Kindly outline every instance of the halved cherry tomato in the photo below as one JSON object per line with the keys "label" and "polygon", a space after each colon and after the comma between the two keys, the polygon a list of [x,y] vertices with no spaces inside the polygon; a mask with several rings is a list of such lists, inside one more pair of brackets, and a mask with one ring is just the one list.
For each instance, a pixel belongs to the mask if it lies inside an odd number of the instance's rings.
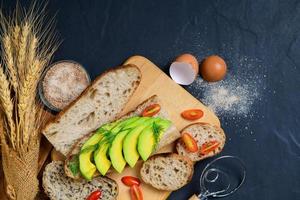
{"label": "halved cherry tomato", "polygon": [[123,176],[121,180],[126,186],[130,186],[137,185],[139,186],[141,182],[138,178],[131,176],[124,176],[124,178]]}
{"label": "halved cherry tomato", "polygon": [[132,185],[130,188],[131,199],[134,200],[143,200],[143,195],[140,187],[136,185]]}
{"label": "halved cherry tomato", "polygon": [[221,143],[215,140],[212,141],[206,142],[201,146],[200,154],[201,153],[203,155],[207,154],[215,150],[220,144]]}
{"label": "halved cherry tomato", "polygon": [[99,200],[101,196],[101,191],[99,190],[95,190],[97,191],[92,192],[88,198],[86,199],[89,200]]}
{"label": "halved cherry tomato", "polygon": [[145,108],[143,112],[142,111],[142,116],[145,117],[151,117],[158,113],[160,111],[161,107],[159,104],[153,104]]}
{"label": "halved cherry tomato", "polygon": [[202,110],[198,109],[189,109],[191,110],[186,110],[181,113],[181,115],[184,119],[191,120],[195,120],[200,119],[203,115],[204,114]]}
{"label": "halved cherry tomato", "polygon": [[196,141],[195,140],[189,133],[185,132],[184,132],[181,137],[183,142],[184,142],[185,146],[187,150],[188,151],[193,153],[198,151],[198,146]]}

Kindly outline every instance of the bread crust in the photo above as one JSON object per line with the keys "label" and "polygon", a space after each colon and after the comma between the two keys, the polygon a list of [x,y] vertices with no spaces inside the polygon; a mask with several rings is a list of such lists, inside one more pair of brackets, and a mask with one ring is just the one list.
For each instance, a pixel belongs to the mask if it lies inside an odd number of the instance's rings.
{"label": "bread crust", "polygon": [[164,188],[156,187],[149,181],[148,180],[148,179],[144,177],[145,175],[143,172],[144,168],[144,164],[147,163],[151,162],[156,159],[161,158],[171,159],[185,161],[189,166],[190,173],[188,177],[187,178],[186,182],[178,188],[176,188],[176,190],[180,188],[189,183],[192,179],[194,172],[194,162],[192,161],[187,157],[179,155],[175,153],[170,153],[172,154],[162,154],[153,156],[148,160],[144,163],[140,171],[141,177],[144,182],[150,185],[151,185],[157,189],[161,190],[174,191],[173,189],[169,188],[168,189],[166,185]]}

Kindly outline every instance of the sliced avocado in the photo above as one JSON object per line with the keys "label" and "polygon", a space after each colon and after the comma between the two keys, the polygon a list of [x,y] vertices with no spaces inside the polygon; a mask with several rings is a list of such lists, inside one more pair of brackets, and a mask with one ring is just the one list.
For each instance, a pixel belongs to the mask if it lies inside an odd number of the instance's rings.
{"label": "sliced avocado", "polygon": [[109,153],[110,159],[112,163],[112,165],[116,170],[117,172],[121,173],[126,165],[126,162],[122,154],[122,148],[123,140],[127,134],[128,134],[129,130],[124,130],[117,134],[112,143],[110,148],[109,149]]}
{"label": "sliced avocado", "polygon": [[109,148],[109,144],[108,143],[104,143],[95,151],[94,156],[94,160],[98,171],[104,176],[110,168],[111,164],[110,160],[107,157],[107,152]]}
{"label": "sliced avocado", "polygon": [[111,161],[108,159],[107,155],[110,145],[110,144],[119,133],[125,127],[133,127],[140,123],[136,123],[142,118],[138,117],[133,117],[121,121],[105,134],[104,135],[103,139],[98,143],[98,149],[95,151],[94,156],[94,160],[97,168],[99,172],[103,175],[105,175],[109,169],[111,165]]}
{"label": "sliced avocado", "polygon": [[153,127],[148,127],[144,129],[140,135],[139,135],[137,148],[140,155],[143,160],[146,161],[155,149],[156,146],[163,134],[169,127],[171,124],[171,122],[167,120],[161,119],[163,120],[155,121],[152,126]]}
{"label": "sliced avocado", "polygon": [[97,130],[97,132],[88,139],[81,148],[81,152],[79,154],[79,169],[83,177],[88,180],[91,180],[97,168],[96,167],[92,161],[94,151],[97,149],[97,145],[101,140],[104,136],[105,132],[106,132],[118,124],[120,122],[115,122],[113,123],[105,124]]}
{"label": "sliced avocado", "polygon": [[91,180],[93,176],[96,171],[96,166],[92,163],[91,159],[94,151],[95,150],[95,146],[91,146],[86,148],[79,154],[79,168],[82,175],[85,179],[90,180]]}
{"label": "sliced avocado", "polygon": [[123,151],[124,157],[126,161],[129,165],[130,167],[134,167],[139,158],[139,154],[137,150],[137,148],[138,138],[140,134],[145,128],[149,126],[151,127],[153,122],[156,120],[152,118],[145,121],[140,125],[131,130],[124,139],[123,144]]}

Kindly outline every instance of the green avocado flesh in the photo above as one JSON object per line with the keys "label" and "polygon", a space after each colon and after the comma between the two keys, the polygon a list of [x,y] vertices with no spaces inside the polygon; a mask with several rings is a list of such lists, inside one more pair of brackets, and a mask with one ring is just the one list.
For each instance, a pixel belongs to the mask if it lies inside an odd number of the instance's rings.
{"label": "green avocado flesh", "polygon": [[112,146],[113,142],[117,136],[122,129],[126,129],[126,127],[131,127],[136,125],[142,120],[138,117],[133,117],[122,121],[111,129],[110,134],[105,137],[100,141],[98,145],[99,145],[98,149],[95,151],[94,156],[94,160],[97,168],[99,172],[103,175],[105,175],[113,162],[113,166],[116,166],[118,162],[117,160],[119,159],[122,165],[122,157],[114,156],[113,155],[114,159],[112,162],[107,158],[108,150],[112,148],[109,146]]}
{"label": "green avocado flesh", "polygon": [[79,169],[83,177],[88,180],[91,180],[97,169],[102,175],[106,175],[111,166],[118,172],[121,173],[124,169],[127,162],[130,167],[134,167],[141,155],[142,160],[147,160],[154,150],[162,135],[167,130],[171,123],[170,121],[156,117],[132,117],[127,119],[121,120],[101,126],[84,144],[81,148],[79,156]]}
{"label": "green avocado flesh", "polygon": [[98,171],[104,176],[110,168],[111,164],[110,160],[107,157],[107,152],[109,148],[109,144],[108,143],[104,143],[95,151],[94,156],[94,160]]}
{"label": "green avocado flesh", "polygon": [[155,149],[156,146],[163,134],[169,127],[171,124],[171,122],[167,120],[161,119],[162,120],[155,121],[152,125],[152,126],[145,128],[139,136],[138,139],[137,146],[138,152],[142,159],[145,161],[147,160]]}
{"label": "green avocado flesh", "polygon": [[92,163],[91,159],[94,151],[95,149],[94,147],[90,147],[83,150],[81,154],[80,152],[79,159],[79,168],[82,175],[85,179],[90,180],[91,180],[93,176],[96,171],[96,166]]}
{"label": "green avocado flesh", "polygon": [[96,171],[96,167],[92,161],[93,156],[94,152],[97,148],[97,146],[96,146],[103,137],[104,132],[114,127],[117,123],[110,123],[112,124],[107,124],[102,126],[100,130],[99,128],[96,133],[87,140],[81,148],[81,151],[79,155],[79,169],[83,177],[88,180],[91,180],[93,176]]}
{"label": "green avocado flesh", "polygon": [[124,130],[117,135],[113,141],[109,150],[109,154],[111,162],[112,162],[112,166],[114,167],[117,172],[121,173],[126,165],[126,162],[124,158],[123,159],[122,150],[122,145],[124,137],[128,134],[129,130]]}
{"label": "green avocado flesh", "polygon": [[149,126],[151,127],[151,125],[154,121],[154,119],[149,119],[146,121],[141,125],[136,127],[129,132],[125,138],[123,142],[123,151],[124,157],[126,161],[129,165],[130,167],[134,167],[139,158],[139,154],[136,147],[137,147],[138,138],[140,134],[145,128]]}

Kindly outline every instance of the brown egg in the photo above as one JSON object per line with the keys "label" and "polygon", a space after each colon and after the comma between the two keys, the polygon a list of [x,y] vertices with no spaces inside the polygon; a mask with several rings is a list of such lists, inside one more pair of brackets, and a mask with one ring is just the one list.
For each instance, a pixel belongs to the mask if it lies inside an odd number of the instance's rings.
{"label": "brown egg", "polygon": [[212,55],[212,56],[207,57],[203,62],[200,69],[201,77],[202,75],[203,79],[209,82],[214,82],[222,80],[225,76],[226,75],[227,67],[225,61],[220,57],[216,55]]}

